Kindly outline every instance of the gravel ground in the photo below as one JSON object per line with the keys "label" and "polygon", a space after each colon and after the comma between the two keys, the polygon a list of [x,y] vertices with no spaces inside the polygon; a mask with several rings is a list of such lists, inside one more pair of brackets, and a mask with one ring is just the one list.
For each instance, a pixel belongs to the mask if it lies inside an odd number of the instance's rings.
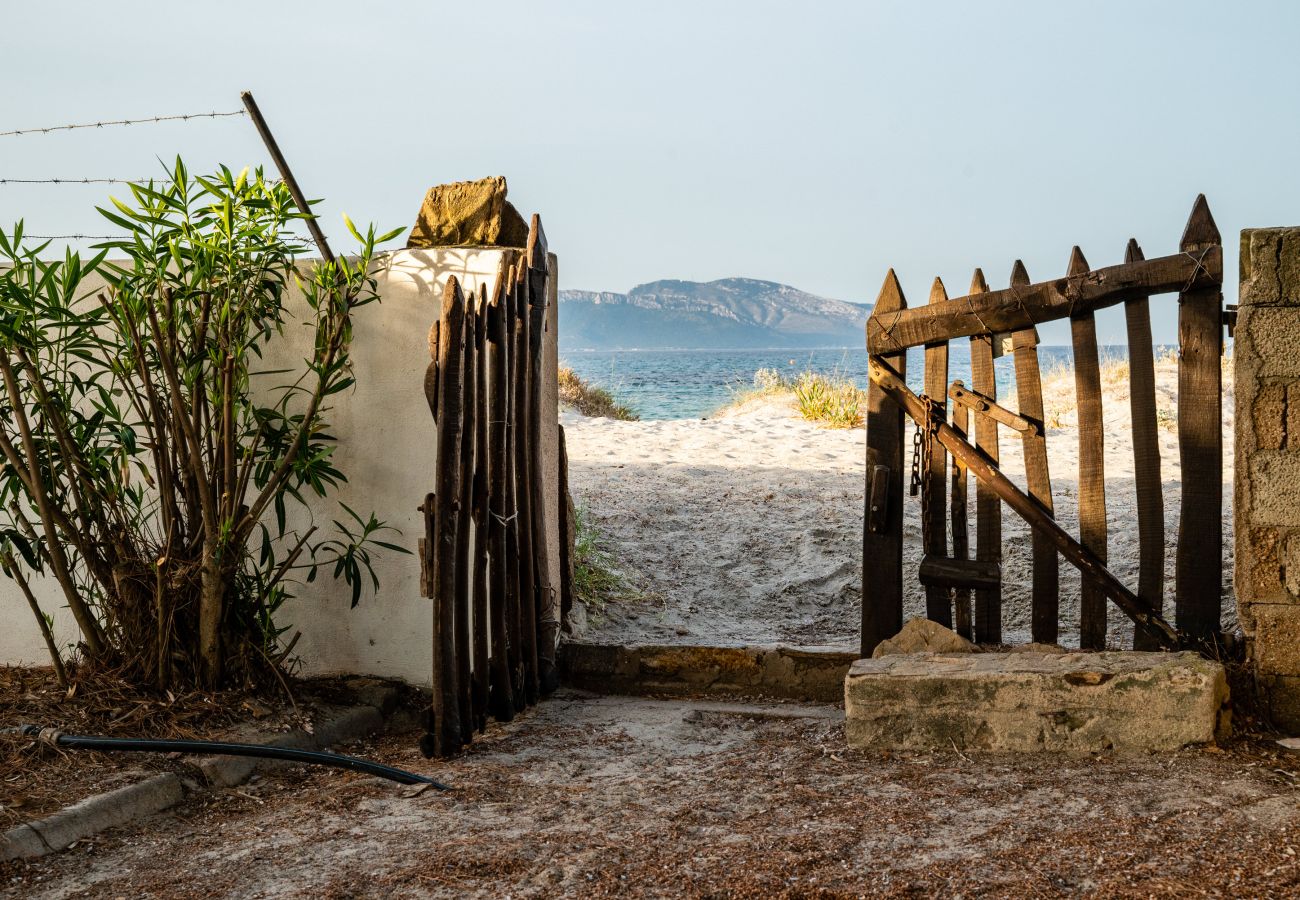
{"label": "gravel ground", "polygon": [[449,762],[426,763],[415,750],[416,731],[396,733],[352,750],[441,777],[457,786],[453,793],[414,790],[334,771],[287,768],[34,863],[0,867],[0,892],[16,897],[697,896],[912,896],[1293,897],[1300,891],[1300,757],[1279,754],[1268,741],[1242,740],[1227,748],[1158,755],[1051,756],[944,753],[911,756],[846,751],[840,710],[833,707],[596,697],[564,692],[506,726],[496,725],[463,756]]}

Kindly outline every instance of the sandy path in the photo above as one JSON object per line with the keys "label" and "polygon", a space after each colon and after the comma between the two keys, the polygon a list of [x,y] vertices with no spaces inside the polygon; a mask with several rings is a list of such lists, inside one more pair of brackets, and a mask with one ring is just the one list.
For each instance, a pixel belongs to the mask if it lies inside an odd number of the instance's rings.
{"label": "sandy path", "polygon": [[[802,420],[784,403],[770,399],[713,419],[629,423],[564,414],[574,494],[604,534],[609,552],[645,598],[593,615],[587,638],[598,641],[730,644],[776,643],[854,647],[858,642],[865,432],[827,430]],[[1105,383],[1106,459],[1110,568],[1130,586],[1136,587],[1138,552],[1126,369],[1109,367]],[[1072,374],[1052,372],[1045,380],[1050,462],[1057,519],[1077,535],[1076,482],[1078,447]],[[1029,641],[1030,531],[1014,513],[1003,507],[1004,637],[1010,642]],[[1163,427],[1159,434],[1166,502],[1166,615],[1171,615],[1181,476],[1175,431]],[[1225,391],[1224,623],[1231,625],[1232,530],[1232,400],[1230,380]],[[919,502],[909,497],[905,525],[905,616],[923,614],[924,595],[913,574],[921,556]],[[1079,578],[1072,566],[1061,562],[1061,631],[1064,644],[1077,646]],[[1176,407],[1177,363],[1167,358],[1158,364],[1158,405],[1168,421]],[[1003,428],[1001,440],[1003,471],[1023,486],[1023,460],[1019,438]],[[1127,619],[1112,608],[1110,642],[1125,647],[1132,636]]]}

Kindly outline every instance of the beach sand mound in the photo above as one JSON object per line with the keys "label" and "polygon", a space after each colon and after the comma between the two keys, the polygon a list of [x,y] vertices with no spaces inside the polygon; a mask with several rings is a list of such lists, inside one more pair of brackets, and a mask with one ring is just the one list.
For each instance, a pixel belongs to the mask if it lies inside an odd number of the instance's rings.
{"label": "beach sand mound", "polygon": [[[572,490],[606,540],[606,549],[642,598],[595,613],[585,640],[613,643],[641,642],[728,645],[781,643],[856,648],[859,639],[862,523],[865,449],[863,429],[830,430],[802,420],[781,397],[763,397],[714,419],[632,422],[565,416]],[[1126,584],[1137,586],[1138,543],[1127,375],[1116,363],[1106,372],[1104,405],[1110,567]],[[1078,437],[1071,372],[1057,370],[1044,379],[1050,461],[1057,518],[1068,531],[1077,534]],[[1177,389],[1177,361],[1164,357],[1157,365],[1158,406],[1163,412],[1159,438],[1166,503],[1166,615],[1171,617],[1181,478],[1174,418]],[[1003,513],[1003,639],[1013,643],[1029,642],[1031,549],[1030,529],[1006,506]],[[1232,394],[1230,365],[1225,366],[1224,625],[1232,626]],[[909,496],[905,508],[905,618],[924,614],[924,592],[914,575],[921,556],[919,502]],[[1061,563],[1061,637],[1064,645],[1077,645],[1080,578],[1072,566]],[[1024,469],[1019,438],[1003,429],[1000,442],[1003,471],[1023,487]],[[1131,646],[1132,625],[1112,606],[1108,641],[1115,647]]]}

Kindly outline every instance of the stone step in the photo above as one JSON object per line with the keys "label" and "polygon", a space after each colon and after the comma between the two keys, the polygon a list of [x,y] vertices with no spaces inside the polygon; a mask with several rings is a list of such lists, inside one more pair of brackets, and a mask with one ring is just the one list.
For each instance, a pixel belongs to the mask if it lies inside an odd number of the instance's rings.
{"label": "stone step", "polygon": [[1228,690],[1223,666],[1190,652],[1174,653],[1118,651],[1053,654],[1033,652],[893,655],[855,661],[844,681],[848,745],[856,749],[1035,751],[1164,751],[1213,742],[1231,732]]}

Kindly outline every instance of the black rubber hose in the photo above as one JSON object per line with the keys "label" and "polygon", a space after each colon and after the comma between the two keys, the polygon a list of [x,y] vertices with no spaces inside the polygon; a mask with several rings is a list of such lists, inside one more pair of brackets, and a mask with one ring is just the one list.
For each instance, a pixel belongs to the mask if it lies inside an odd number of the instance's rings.
{"label": "black rubber hose", "polygon": [[251,757],[321,765],[365,773],[406,785],[428,784],[439,790],[452,790],[449,786],[425,776],[359,758],[333,753],[264,745],[195,740],[170,740],[71,735],[33,725],[26,725],[12,730],[25,735],[46,740],[60,747],[111,752],[124,752],[192,753]]}

